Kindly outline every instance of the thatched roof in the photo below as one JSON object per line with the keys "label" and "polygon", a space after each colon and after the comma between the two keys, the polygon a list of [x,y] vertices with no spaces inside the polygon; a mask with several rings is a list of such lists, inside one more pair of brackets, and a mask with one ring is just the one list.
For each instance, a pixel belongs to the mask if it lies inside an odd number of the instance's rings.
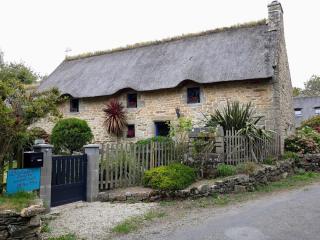
{"label": "thatched roof", "polygon": [[39,89],[43,90],[53,87],[58,87],[63,94],[69,94],[75,97],[90,97],[111,95],[122,89],[130,88],[139,91],[144,91],[173,88],[185,80],[192,80],[199,83],[206,83],[269,78],[273,76],[271,39],[266,20],[229,28],[209,31],[143,44],[102,52],[69,58],[62,62],[52,74],[40,85]]}

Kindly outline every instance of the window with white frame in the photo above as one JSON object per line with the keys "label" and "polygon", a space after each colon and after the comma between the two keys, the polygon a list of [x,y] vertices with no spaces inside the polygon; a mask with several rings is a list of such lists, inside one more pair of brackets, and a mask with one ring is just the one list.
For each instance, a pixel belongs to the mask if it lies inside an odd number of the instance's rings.
{"label": "window with white frame", "polygon": [[296,117],[302,116],[302,109],[300,108],[296,108],[295,110],[294,108],[295,114]]}
{"label": "window with white frame", "polygon": [[320,115],[320,107],[315,107],[314,110],[315,108],[315,113],[316,115]]}

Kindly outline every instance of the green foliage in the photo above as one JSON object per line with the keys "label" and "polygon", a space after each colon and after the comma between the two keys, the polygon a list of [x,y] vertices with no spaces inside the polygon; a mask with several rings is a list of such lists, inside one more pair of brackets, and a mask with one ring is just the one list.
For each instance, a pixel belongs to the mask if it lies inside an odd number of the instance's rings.
{"label": "green foliage", "polygon": [[167,214],[164,212],[154,211],[154,210],[146,213],[145,215],[141,216],[136,216],[129,218],[118,224],[110,230],[112,231],[112,232],[120,234],[127,234],[138,229],[140,225],[141,225],[146,221],[151,221],[157,218],[161,218],[165,216]]}
{"label": "green foliage", "polygon": [[58,237],[53,237],[47,239],[49,240],[77,240],[77,238],[75,234],[65,234],[67,235],[63,235]]}
{"label": "green foliage", "polygon": [[302,95],[309,96],[319,96],[320,94],[320,76],[316,75],[312,75],[310,79],[306,82],[304,84],[304,89],[302,91]]}
{"label": "green foliage", "polygon": [[146,187],[150,187],[154,189],[165,190],[178,190],[183,189],[190,185],[191,183],[195,181],[196,176],[195,172],[192,168],[179,163],[174,163],[176,164],[171,164],[167,166],[163,166],[151,169],[152,170],[145,171],[144,176],[144,184]]}
{"label": "green foliage", "polygon": [[36,199],[37,195],[36,193],[22,192],[18,192],[18,193],[10,195],[0,195],[0,210],[14,210],[19,211],[26,207],[30,206],[34,201]]}
{"label": "green foliage", "polygon": [[291,159],[295,160],[299,160],[299,156],[298,154],[294,152],[287,151],[285,152],[284,153],[282,157],[284,160]]}
{"label": "green foliage", "polygon": [[151,143],[151,142],[168,143],[173,143],[173,140],[171,138],[162,136],[156,136],[154,137],[153,137],[137,141],[136,144],[141,145],[147,145]]}
{"label": "green foliage", "polygon": [[255,163],[251,162],[246,162],[248,163],[242,163],[237,165],[236,168],[236,172],[240,174],[248,174],[246,175],[253,174],[255,172],[258,167],[259,166]]}
{"label": "green foliage", "polygon": [[297,87],[293,87],[293,96],[295,97],[301,95],[302,91],[302,89]]}
{"label": "green foliage", "polygon": [[267,158],[263,160],[263,164],[270,165],[274,165],[276,161],[274,158],[270,157]]}
{"label": "green foliage", "polygon": [[313,139],[300,135],[294,135],[285,139],[285,150],[287,151],[304,154],[307,153],[315,153],[319,152],[319,148],[317,144]]}
{"label": "green foliage", "polygon": [[57,122],[52,131],[51,141],[57,151],[66,150],[72,153],[74,151],[80,151],[84,145],[89,143],[93,138],[93,136],[90,128],[85,120],[74,118],[70,118],[66,119],[63,119]]}
{"label": "green foliage", "polygon": [[11,79],[15,79],[24,84],[30,84],[36,82],[36,81],[40,76],[28,67],[26,66],[22,63],[12,63],[8,64],[4,64],[0,66],[1,68],[1,72],[2,78]]}
{"label": "green foliage", "polygon": [[231,102],[231,104],[228,100],[226,108],[225,106],[222,111],[218,110],[217,108],[212,116],[211,114],[209,119],[207,119],[207,124],[205,124],[209,127],[215,127],[218,125],[222,126],[224,130],[229,130],[233,129],[237,131],[238,130],[245,128],[248,122],[252,122],[256,124],[262,117],[260,116],[254,116],[254,109],[251,103],[243,104],[237,101]]}
{"label": "green foliage", "polygon": [[9,159],[14,159],[15,154],[15,150],[23,148],[27,137],[27,129],[31,124],[40,119],[49,115],[56,117],[61,116],[57,108],[57,105],[64,100],[60,98],[59,90],[55,89],[39,93],[39,92],[26,91],[25,87],[21,82],[22,80],[16,75],[9,73],[6,65],[1,65],[0,68],[0,144],[0,179],[2,179],[1,173],[2,174],[4,162]]}
{"label": "green foliage", "polygon": [[217,167],[217,176],[219,177],[223,177],[235,175],[237,173],[236,169],[237,168],[231,165],[223,164],[219,164]]}
{"label": "green foliage", "polygon": [[192,129],[192,120],[184,117],[180,117],[177,123],[171,122],[169,128],[170,126],[170,136],[175,139],[176,142],[179,143],[184,143],[188,141],[189,137],[188,135],[189,133]]}
{"label": "green foliage", "polygon": [[314,129],[318,132],[320,132],[320,116],[318,115],[315,116],[309,119],[302,122],[302,127],[310,127]]}

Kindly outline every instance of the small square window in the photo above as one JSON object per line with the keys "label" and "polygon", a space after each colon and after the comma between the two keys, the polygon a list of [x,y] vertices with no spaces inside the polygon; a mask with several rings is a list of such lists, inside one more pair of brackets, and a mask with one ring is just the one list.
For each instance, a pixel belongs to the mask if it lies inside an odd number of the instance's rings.
{"label": "small square window", "polygon": [[316,115],[320,115],[320,107],[315,107],[315,113]]}
{"label": "small square window", "polygon": [[294,109],[295,113],[295,116],[299,117],[302,116],[302,109],[298,108],[300,109]]}
{"label": "small square window", "polygon": [[79,99],[75,99],[74,98],[70,99],[70,112],[79,112]]}
{"label": "small square window", "polygon": [[128,130],[127,133],[127,138],[134,138],[135,136],[135,125],[127,125]]}
{"label": "small square window", "polygon": [[133,94],[128,94],[127,97],[127,107],[130,108],[137,108],[137,94],[135,93],[131,93]]}
{"label": "small square window", "polygon": [[192,88],[188,88],[187,91],[187,103],[189,104],[196,103],[200,103],[200,88],[198,87],[194,87]]}

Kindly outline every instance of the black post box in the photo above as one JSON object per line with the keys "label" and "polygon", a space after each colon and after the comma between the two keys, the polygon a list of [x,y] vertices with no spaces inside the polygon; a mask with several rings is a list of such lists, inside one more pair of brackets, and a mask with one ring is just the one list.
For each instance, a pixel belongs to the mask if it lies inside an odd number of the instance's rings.
{"label": "black post box", "polygon": [[43,152],[35,152],[29,151],[31,152],[24,152],[24,168],[38,168],[43,167]]}

